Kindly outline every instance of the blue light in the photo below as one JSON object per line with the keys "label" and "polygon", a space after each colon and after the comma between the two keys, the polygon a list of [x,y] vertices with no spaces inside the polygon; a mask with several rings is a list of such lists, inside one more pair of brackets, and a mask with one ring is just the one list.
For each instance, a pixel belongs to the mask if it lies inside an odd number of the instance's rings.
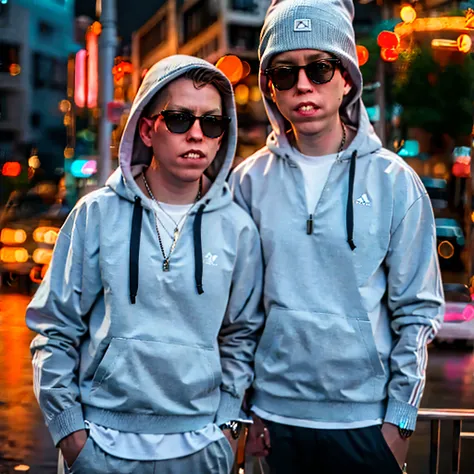
{"label": "blue light", "polygon": [[8,0],[1,0],[1,4],[5,4],[4,5],[8,3]]}
{"label": "blue light", "polygon": [[97,172],[96,166],[96,162],[93,160],[74,160],[71,165],[70,171],[73,176],[77,178],[88,178]]}
{"label": "blue light", "polygon": [[398,151],[398,155],[405,158],[410,157],[414,157],[418,156],[420,152],[419,149],[419,145],[418,141],[414,140],[406,140],[404,143],[402,148]]}

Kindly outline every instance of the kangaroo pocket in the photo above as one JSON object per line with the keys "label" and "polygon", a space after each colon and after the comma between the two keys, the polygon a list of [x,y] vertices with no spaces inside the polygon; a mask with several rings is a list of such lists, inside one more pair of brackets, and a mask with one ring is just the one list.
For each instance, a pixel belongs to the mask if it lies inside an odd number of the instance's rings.
{"label": "kangaroo pocket", "polygon": [[219,400],[219,388],[221,381],[221,371],[219,355],[212,349],[158,341],[117,338],[113,338],[93,378],[90,396],[91,403],[97,407],[112,410],[133,413],[163,415],[182,415],[211,414],[216,411]]}
{"label": "kangaroo pocket", "polygon": [[265,329],[256,356],[256,388],[270,394],[278,394],[279,397],[312,401],[336,401],[369,402],[374,401],[375,392],[384,384],[385,372],[376,349],[370,321],[357,319],[338,314],[319,313],[275,308],[270,311]]}

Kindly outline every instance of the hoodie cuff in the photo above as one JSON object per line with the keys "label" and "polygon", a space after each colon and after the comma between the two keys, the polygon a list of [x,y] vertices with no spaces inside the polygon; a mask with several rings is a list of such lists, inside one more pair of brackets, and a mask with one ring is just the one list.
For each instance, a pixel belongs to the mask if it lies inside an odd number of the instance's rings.
{"label": "hoodie cuff", "polygon": [[236,397],[225,391],[221,391],[221,395],[220,402],[216,415],[215,420],[215,424],[219,426],[229,421],[235,420],[239,419],[240,411],[243,401],[243,397]]}
{"label": "hoodie cuff", "polygon": [[72,433],[86,428],[84,421],[82,406],[81,405],[77,405],[57,415],[48,425],[48,428],[53,439],[54,445],[57,446],[60,441],[67,436]]}
{"label": "hoodie cuff", "polygon": [[418,412],[418,408],[410,404],[393,399],[389,399],[386,413],[384,421],[405,429],[411,430],[415,430]]}

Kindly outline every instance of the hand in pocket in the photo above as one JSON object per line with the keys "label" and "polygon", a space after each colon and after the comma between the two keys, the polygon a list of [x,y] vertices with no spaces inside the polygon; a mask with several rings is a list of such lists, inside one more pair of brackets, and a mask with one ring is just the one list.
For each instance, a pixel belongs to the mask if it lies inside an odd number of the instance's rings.
{"label": "hand in pocket", "polygon": [[250,455],[258,457],[264,457],[268,456],[271,447],[270,436],[269,431],[265,425],[264,421],[256,415],[254,413],[252,416],[253,420],[253,424],[249,428],[246,447],[246,452]]}
{"label": "hand in pocket", "polygon": [[88,437],[86,430],[79,430],[62,439],[59,444],[61,451],[66,462],[69,467],[71,467],[78,457],[85,445],[87,441]]}

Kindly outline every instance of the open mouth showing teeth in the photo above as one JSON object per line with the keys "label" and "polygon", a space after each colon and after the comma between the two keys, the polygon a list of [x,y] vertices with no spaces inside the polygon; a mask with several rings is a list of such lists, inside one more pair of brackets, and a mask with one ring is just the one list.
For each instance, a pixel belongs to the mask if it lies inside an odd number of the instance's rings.
{"label": "open mouth showing teeth", "polygon": [[188,159],[198,159],[203,158],[203,155],[196,153],[188,153],[184,155],[182,155],[182,157]]}
{"label": "open mouth showing teeth", "polygon": [[307,112],[311,111],[316,110],[316,107],[312,105],[304,105],[298,108],[299,111]]}

